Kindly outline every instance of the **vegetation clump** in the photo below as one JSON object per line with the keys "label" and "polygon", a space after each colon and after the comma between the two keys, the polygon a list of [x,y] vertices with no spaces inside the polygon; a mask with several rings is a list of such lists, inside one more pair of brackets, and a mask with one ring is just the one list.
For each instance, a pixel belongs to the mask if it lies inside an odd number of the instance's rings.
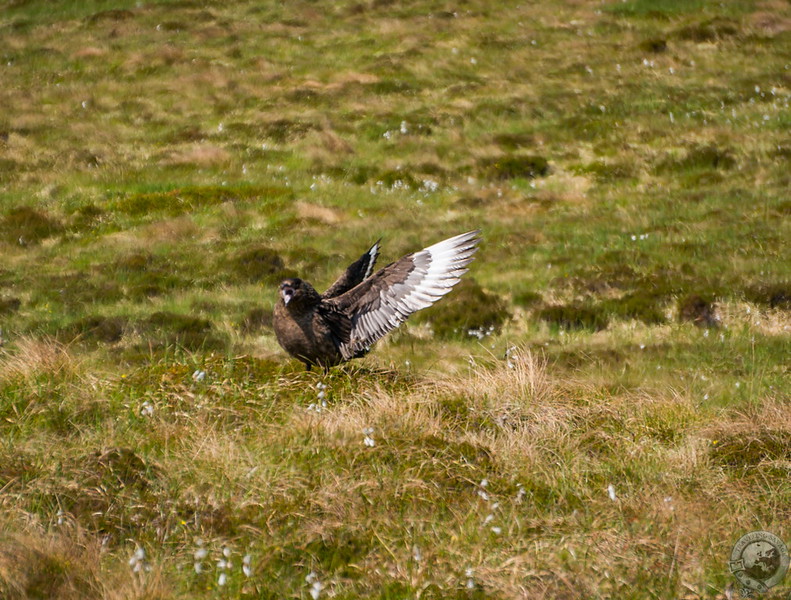
{"label": "vegetation clump", "polygon": [[702,170],[728,170],[732,168],[736,165],[736,161],[732,154],[729,150],[724,150],[713,145],[709,145],[690,149],[682,158],[666,160],[657,167],[660,173],[671,171],[680,172]]}
{"label": "vegetation clump", "polygon": [[676,34],[679,39],[698,43],[707,42],[715,42],[730,37],[738,35],[740,31],[739,24],[732,20],[719,17],[687,25],[679,29]]}
{"label": "vegetation clump", "polygon": [[511,154],[503,156],[478,159],[477,168],[480,175],[486,178],[496,180],[507,180],[519,178],[526,179],[532,179],[545,176],[549,173],[549,164],[546,158],[536,155]]}
{"label": "vegetation clump", "polygon": [[122,317],[108,317],[96,315],[91,315],[78,320],[59,331],[57,338],[62,339],[66,343],[75,341],[88,342],[114,343],[120,341],[124,334],[127,324],[127,320]]}
{"label": "vegetation clump", "polygon": [[267,329],[271,329],[273,318],[272,311],[258,307],[248,311],[241,320],[239,324],[239,329],[246,334],[254,334]]}
{"label": "vegetation clump", "polygon": [[281,197],[289,193],[287,189],[270,186],[249,186],[245,185],[227,186],[218,185],[214,186],[187,186],[167,191],[160,191],[131,194],[116,201],[115,209],[131,216],[143,216],[153,213],[163,213],[170,216],[175,216],[210,206],[215,206],[228,202],[249,201],[255,199],[269,199]]}
{"label": "vegetation clump", "polygon": [[735,469],[746,469],[755,467],[764,462],[773,461],[791,461],[791,431],[780,429],[766,429],[761,431],[737,432],[720,435],[710,447],[709,454],[715,464]]}
{"label": "vegetation clump", "polygon": [[538,311],[537,315],[539,319],[562,329],[574,330],[585,329],[595,331],[599,331],[607,328],[609,321],[606,311],[599,307],[578,303],[562,304],[548,306]]}
{"label": "vegetation clump", "polygon": [[228,271],[235,280],[246,282],[263,282],[269,284],[277,283],[286,278],[296,276],[294,272],[286,268],[283,258],[274,250],[267,246],[257,245],[240,251],[228,261]]}
{"label": "vegetation clump", "polygon": [[7,315],[18,311],[22,304],[20,299],[16,297],[0,297],[0,315]]}
{"label": "vegetation clump", "polygon": [[62,232],[63,228],[61,223],[43,212],[29,207],[23,206],[10,210],[0,221],[0,239],[6,243],[24,246],[30,244],[36,244],[47,238]]}
{"label": "vegetation clump", "polygon": [[678,317],[681,322],[691,322],[698,327],[711,328],[719,326],[719,320],[716,315],[716,309],[713,298],[707,295],[703,295],[696,293],[689,293],[678,300]]}
{"label": "vegetation clump", "polygon": [[502,326],[511,316],[507,303],[500,297],[486,291],[471,277],[465,277],[454,288],[452,292],[437,305],[419,313],[416,320],[430,323],[434,334],[445,339],[489,334],[499,331]]}
{"label": "vegetation clump", "polygon": [[189,350],[213,350],[226,348],[227,340],[215,330],[211,321],[207,319],[166,311],[159,311],[144,319],[139,325],[143,333],[153,335],[158,340],[159,344],[167,346],[171,345],[180,346]]}
{"label": "vegetation clump", "polygon": [[771,308],[778,308],[786,310],[791,309],[791,284],[782,282],[776,283],[763,283],[748,287],[745,291],[746,298],[754,303],[767,305]]}

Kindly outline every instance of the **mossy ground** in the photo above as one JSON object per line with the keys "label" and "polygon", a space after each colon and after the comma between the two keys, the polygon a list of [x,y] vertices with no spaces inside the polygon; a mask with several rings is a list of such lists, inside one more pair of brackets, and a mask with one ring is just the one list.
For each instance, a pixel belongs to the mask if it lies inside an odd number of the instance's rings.
{"label": "mossy ground", "polygon": [[[746,531],[766,528],[790,542],[788,469],[791,330],[789,313],[791,14],[787,2],[691,0],[515,3],[367,2],[45,2],[9,2],[0,12],[0,442],[0,595],[4,598],[268,598],[326,596],[345,598],[725,598],[732,580],[726,565],[732,544]],[[363,361],[325,373],[306,373],[278,349],[270,324],[277,280],[296,273],[322,288],[381,236],[383,264],[452,234],[482,228],[484,240],[465,282],[444,300],[385,339]]]}

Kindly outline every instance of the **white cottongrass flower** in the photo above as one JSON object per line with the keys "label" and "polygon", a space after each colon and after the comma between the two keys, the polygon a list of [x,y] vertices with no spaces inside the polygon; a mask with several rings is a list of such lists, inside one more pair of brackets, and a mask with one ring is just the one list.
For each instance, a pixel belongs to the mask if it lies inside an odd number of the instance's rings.
{"label": "white cottongrass flower", "polygon": [[468,567],[465,571],[465,576],[467,577],[466,588],[469,589],[475,589],[475,583],[473,578],[474,576],[474,569]]}
{"label": "white cottongrass flower", "polygon": [[202,370],[198,369],[192,374],[192,379],[197,382],[201,382],[205,380],[206,376],[206,372]]}
{"label": "white cottongrass flower", "polygon": [[522,484],[517,484],[518,490],[516,496],[516,502],[518,503],[522,503],[523,499],[526,494],[526,490],[524,488]]}
{"label": "white cottongrass flower", "polygon": [[324,586],[318,579],[316,573],[311,571],[305,578],[306,582],[311,586],[309,592],[313,600],[317,600]]}
{"label": "white cottongrass flower", "polygon": [[208,550],[204,548],[199,548],[194,552],[194,556],[195,560],[199,561],[205,559],[208,555]]}
{"label": "white cottongrass flower", "polygon": [[375,447],[375,441],[372,437],[374,430],[372,427],[367,427],[362,430],[362,432],[364,435],[364,442],[365,446],[370,447]]}
{"label": "white cottongrass flower", "polygon": [[416,562],[420,562],[422,559],[422,554],[420,549],[417,545],[413,545],[412,552],[413,558]]}
{"label": "white cottongrass flower", "polygon": [[137,573],[146,568],[145,561],[145,552],[143,548],[139,546],[137,546],[135,551],[129,561],[129,565],[134,573]]}
{"label": "white cottongrass flower", "polygon": [[615,488],[613,484],[609,484],[607,488],[608,495],[611,501],[616,501],[617,499]]}

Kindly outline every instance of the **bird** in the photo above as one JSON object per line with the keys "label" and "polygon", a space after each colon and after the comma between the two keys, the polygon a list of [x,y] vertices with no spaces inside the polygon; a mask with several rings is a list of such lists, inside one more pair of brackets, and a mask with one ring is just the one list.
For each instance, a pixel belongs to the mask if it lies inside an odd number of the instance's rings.
{"label": "bird", "polygon": [[473,230],[444,240],[416,252],[408,254],[373,273],[373,269],[380,252],[380,240],[375,243],[356,261],[321,295],[310,283],[297,277],[288,278],[279,283],[278,297],[273,314],[273,325],[277,340],[286,352],[304,363],[309,372],[314,365],[327,369],[366,354],[374,343],[403,322],[414,312],[429,307],[449,292],[467,270],[480,241],[480,230]]}

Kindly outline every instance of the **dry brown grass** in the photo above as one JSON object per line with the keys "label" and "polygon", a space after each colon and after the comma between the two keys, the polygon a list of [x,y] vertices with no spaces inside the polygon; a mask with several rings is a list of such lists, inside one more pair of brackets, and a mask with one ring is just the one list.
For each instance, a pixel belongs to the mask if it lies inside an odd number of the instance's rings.
{"label": "dry brown grass", "polygon": [[12,381],[17,380],[27,381],[41,375],[64,377],[77,372],[79,363],[78,359],[71,354],[68,347],[52,339],[42,338],[24,337],[15,340],[15,351],[5,350],[0,354],[0,380]]}

